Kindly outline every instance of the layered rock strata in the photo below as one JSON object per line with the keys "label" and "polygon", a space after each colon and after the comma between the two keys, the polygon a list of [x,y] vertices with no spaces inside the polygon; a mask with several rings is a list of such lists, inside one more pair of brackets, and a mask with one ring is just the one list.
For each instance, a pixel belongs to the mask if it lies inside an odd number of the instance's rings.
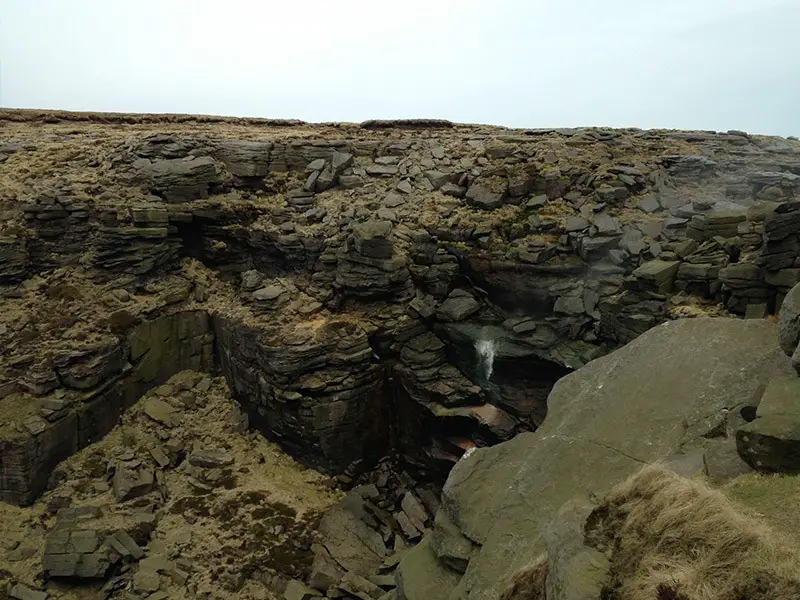
{"label": "layered rock strata", "polygon": [[668,319],[729,312],[756,318],[775,313],[800,272],[792,239],[800,237],[795,204],[800,165],[798,141],[741,134],[598,129],[518,130],[430,122],[381,126],[230,123],[183,124],[144,121],[109,130],[99,123],[27,125],[24,113],[5,113],[0,169],[0,283],[7,311],[1,316],[2,366],[0,489],[7,500],[28,503],[42,487],[53,464],[107,431],[127,404],[179,368],[219,369],[261,428],[309,464],[337,473],[358,459],[373,460],[394,449],[423,473],[445,472],[469,448],[494,444],[541,425],[547,411],[546,396],[555,379]]}

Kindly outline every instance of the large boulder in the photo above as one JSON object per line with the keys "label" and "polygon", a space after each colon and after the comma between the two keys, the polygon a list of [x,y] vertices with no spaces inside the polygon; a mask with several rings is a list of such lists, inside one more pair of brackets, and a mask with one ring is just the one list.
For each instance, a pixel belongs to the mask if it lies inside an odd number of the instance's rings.
{"label": "large boulder", "polygon": [[781,347],[787,355],[792,356],[792,362],[796,370],[800,373],[800,357],[797,350],[800,339],[800,284],[793,287],[786,296],[781,306],[779,317]]}
{"label": "large boulder", "polygon": [[[730,418],[745,406],[755,405],[769,380],[792,373],[790,363],[779,347],[778,327],[768,321],[700,318],[667,322],[647,332],[623,348],[594,361],[559,381],[548,398],[548,416],[538,432],[522,434],[508,442],[472,452],[454,467],[443,490],[442,507],[452,524],[475,545],[464,574],[448,597],[452,600],[496,600],[508,576],[545,551],[547,527],[564,503],[578,495],[601,494],[647,462],[667,458],[706,435],[724,431]],[[413,550],[400,565],[401,599],[428,600],[429,581],[417,580],[409,586],[411,567],[416,578],[448,568],[431,547]],[[421,566],[425,560],[435,561],[437,566]]]}
{"label": "large boulder", "polygon": [[209,186],[222,180],[218,166],[215,160],[209,156],[158,160],[152,163],[146,159],[140,159],[133,164],[137,171],[137,176],[147,184],[152,192],[162,197],[168,202],[174,203],[197,200],[208,196]]}
{"label": "large boulder", "polygon": [[752,468],[769,472],[800,472],[800,377],[774,378],[767,387],[756,412],[756,419],[740,427],[737,432],[737,448],[740,455]]}

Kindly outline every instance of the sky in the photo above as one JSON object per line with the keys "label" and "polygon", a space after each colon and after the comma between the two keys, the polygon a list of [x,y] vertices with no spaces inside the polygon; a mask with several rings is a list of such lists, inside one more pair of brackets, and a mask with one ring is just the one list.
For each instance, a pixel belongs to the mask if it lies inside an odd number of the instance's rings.
{"label": "sky", "polygon": [[394,0],[0,0],[0,106],[88,111],[192,113],[355,122],[376,118],[434,118],[517,127],[597,126],[726,130],[734,128],[762,134],[800,135],[800,0]]}

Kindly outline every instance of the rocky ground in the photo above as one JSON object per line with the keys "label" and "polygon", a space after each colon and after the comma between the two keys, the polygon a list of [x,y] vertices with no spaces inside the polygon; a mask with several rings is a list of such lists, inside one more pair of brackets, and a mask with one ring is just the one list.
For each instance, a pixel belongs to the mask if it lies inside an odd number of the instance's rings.
{"label": "rocky ground", "polygon": [[311,548],[321,514],[341,498],[325,477],[300,465],[257,433],[248,433],[242,426],[246,419],[231,398],[224,380],[186,370],[155,389],[124,414],[119,424],[106,437],[61,463],[51,476],[48,491],[31,507],[19,508],[3,503],[0,529],[4,546],[3,577],[38,589],[46,580],[48,593],[57,598],[98,598],[101,586],[105,597],[177,598],[211,596],[215,597],[268,598],[280,596],[288,579],[307,576],[311,566]]}
{"label": "rocky ground", "polygon": [[[0,111],[0,470],[0,500],[30,508],[2,508],[41,522],[38,540],[60,529],[57,508],[40,505],[56,496],[80,457],[119,438],[118,420],[140,419],[170,462],[162,466],[147,446],[117,461],[76,493],[111,497],[115,477],[134,462],[131,487],[153,467],[152,489],[121,504],[131,520],[152,505],[153,530],[133,540],[151,554],[173,562],[154,593],[222,594],[253,585],[275,590],[295,576],[336,597],[380,597],[391,588],[388,576],[407,546],[425,537],[412,558],[430,551],[445,558],[450,580],[467,567],[476,540],[425,534],[454,530],[437,509],[437,490],[460,456],[537,431],[549,411],[547,396],[559,378],[664,322],[713,315],[773,320],[791,287],[800,280],[800,141],[740,133],[583,129],[517,130],[425,120],[348,124],[193,117]],[[174,456],[156,430],[182,430],[141,415],[171,378],[184,370],[222,376],[250,426],[314,472],[286,467],[307,478],[309,502],[274,499],[290,508],[265,526],[286,530],[306,544],[302,528],[336,493],[311,485],[322,471],[349,495],[311,530],[337,538],[357,531],[349,546],[316,542],[307,574],[247,563],[235,552],[220,564],[210,557],[237,529],[222,530],[199,549],[211,567],[178,583],[171,574],[181,553],[157,544],[159,528],[179,518],[168,510],[174,493],[200,498],[182,514],[201,521],[240,493],[256,492],[240,477],[210,481],[205,477],[252,466],[252,459],[235,456],[232,465],[201,467]],[[30,585],[59,581],[36,553],[6,569]],[[131,586],[141,563],[116,549],[106,556],[120,589]],[[107,547],[108,517],[65,512]],[[211,449],[230,453],[236,444],[267,444],[221,419],[232,430]],[[235,511],[272,510],[267,497]],[[167,405],[186,413],[178,394]]]}

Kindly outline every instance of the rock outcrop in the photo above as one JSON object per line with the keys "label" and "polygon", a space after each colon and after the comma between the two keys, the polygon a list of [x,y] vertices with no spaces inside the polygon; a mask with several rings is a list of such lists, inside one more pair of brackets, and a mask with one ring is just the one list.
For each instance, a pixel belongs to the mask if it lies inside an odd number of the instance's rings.
{"label": "rock outcrop", "polygon": [[561,507],[578,494],[600,494],[648,462],[656,460],[682,460],[710,438],[724,440],[732,447],[735,428],[743,421],[742,410],[756,406],[764,388],[773,378],[789,376],[793,370],[778,346],[778,327],[767,322],[701,318],[667,323],[650,330],[626,346],[592,362],[558,381],[548,399],[548,415],[537,432],[520,434],[508,442],[471,452],[454,467],[443,490],[442,503],[431,538],[448,537],[453,545],[468,541],[474,548],[461,563],[454,562],[447,545],[417,546],[399,566],[399,581],[403,581],[401,599],[427,600],[432,582],[450,581],[449,589],[441,589],[438,598],[496,599],[506,578],[544,550],[548,526]]}
{"label": "rock outcrop", "polygon": [[800,285],[795,285],[785,298],[779,317],[781,348],[791,361],[795,374],[770,381],[763,394],[752,421],[739,427],[737,434],[737,443],[741,457],[754,469],[771,473],[779,472],[800,473],[800,376],[800,364],[797,347],[800,342]]}
{"label": "rock outcrop", "polygon": [[[258,535],[278,540],[297,570],[278,564],[290,599],[328,595],[362,598],[494,598],[499,580],[533,551],[575,530],[569,509],[551,524],[551,519],[575,492],[601,491],[645,461],[668,457],[676,469],[723,480],[747,470],[793,470],[796,460],[795,373],[798,335],[796,285],[800,279],[800,141],[729,133],[595,129],[517,130],[426,120],[335,124],[132,116],[50,116],[0,110],[0,299],[0,499],[25,506],[58,483],[59,463],[106,436],[132,410],[157,432],[147,447],[119,453],[90,486],[105,498],[100,515],[65,512],[46,523],[53,540],[45,557],[49,577],[109,577],[107,593],[161,598],[188,571],[155,547],[137,559],[148,537],[125,520],[159,521],[175,480],[188,499],[173,516],[196,521],[212,510],[237,523],[264,505],[226,510],[218,501],[234,482],[228,471],[240,464],[227,445],[179,444],[195,391],[162,385],[184,369],[222,374],[237,402],[235,431],[241,436],[249,422],[304,464],[324,471],[350,494],[322,523],[323,538],[311,548],[301,526],[302,547],[286,542],[296,523],[274,502]],[[228,592],[237,592],[259,568],[246,557],[262,543],[240,526],[217,532],[236,564],[213,574]],[[552,571],[562,579],[598,558],[553,543]],[[133,508],[113,530],[103,520],[119,506]],[[220,591],[205,579],[186,588],[197,596]],[[440,511],[436,492],[454,464]],[[785,358],[778,350],[774,315],[779,314]],[[237,536],[251,547],[232,548]]]}
{"label": "rock outcrop", "polygon": [[181,368],[221,370],[256,424],[306,463],[338,474],[357,460],[372,462],[394,450],[423,477],[443,475],[469,448],[493,445],[540,426],[547,412],[546,394],[558,378],[669,319],[735,313],[752,318],[773,315],[798,278],[796,240],[800,235],[795,203],[800,146],[795,140],[740,134],[596,129],[514,130],[428,121],[312,126],[294,122],[253,122],[254,128],[228,129],[225,120],[204,123],[133,119],[110,132],[91,120],[31,126],[34,115],[6,111],[1,172],[0,291],[7,309],[0,322],[2,405],[0,495],[15,502],[30,502],[55,463],[104,434],[134,399]]}

